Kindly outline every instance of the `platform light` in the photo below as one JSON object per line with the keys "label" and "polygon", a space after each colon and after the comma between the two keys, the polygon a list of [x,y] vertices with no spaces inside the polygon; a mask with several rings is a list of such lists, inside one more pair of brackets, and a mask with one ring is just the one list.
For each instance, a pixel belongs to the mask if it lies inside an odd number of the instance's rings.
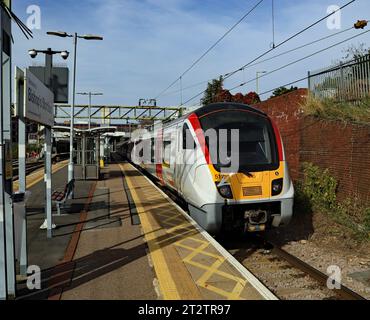
{"label": "platform light", "polygon": [[74,161],[73,156],[74,150],[73,151],[74,128],[74,124],[76,91],[76,72],[77,66],[76,68],[77,58],[77,47],[78,39],[93,40],[103,40],[103,37],[96,35],[86,34],[88,35],[79,35],[76,31],[73,35],[63,31],[48,31],[47,34],[49,35],[56,36],[64,38],[68,37],[70,38],[74,38],[74,51],[73,72],[73,76],[72,99],[71,111],[70,134],[70,156],[68,168],[68,181],[72,181],[74,178]]}
{"label": "platform light", "polygon": [[65,60],[67,60],[69,56],[69,52],[67,51],[62,51],[61,53],[61,57]]}
{"label": "platform light", "polygon": [[99,41],[103,40],[103,37],[97,35],[93,35],[89,34],[87,35],[83,35],[78,37],[85,39],[86,40],[101,40]]}
{"label": "platform light", "polygon": [[48,31],[47,34],[50,35],[61,37],[70,37],[72,36],[67,33],[62,31]]}
{"label": "platform light", "polygon": [[28,51],[29,54],[32,59],[36,58],[37,54],[38,54],[36,50],[34,49],[32,49]]}

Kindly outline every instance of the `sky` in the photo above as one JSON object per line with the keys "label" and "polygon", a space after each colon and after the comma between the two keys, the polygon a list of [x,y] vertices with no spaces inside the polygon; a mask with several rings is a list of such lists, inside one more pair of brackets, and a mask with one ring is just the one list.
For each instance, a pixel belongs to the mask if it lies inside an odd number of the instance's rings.
{"label": "sky", "polygon": [[[79,40],[77,56],[77,91],[95,91],[104,93],[103,97],[94,97],[93,104],[137,105],[140,98],[154,98],[176,79],[238,20],[256,4],[258,0],[68,0],[61,1],[49,0],[13,0],[13,10],[24,23],[30,18],[27,9],[32,4],[41,8],[41,28],[34,31],[34,39],[27,41],[17,27],[13,25],[13,64],[22,68],[35,64],[42,64],[44,60],[42,54],[33,60],[27,55],[30,48],[74,51],[72,39],[47,36],[46,31],[60,30],[71,33],[103,35],[104,41]],[[212,79],[222,74],[235,70],[269,49],[273,41],[272,34],[271,0],[266,0],[240,24],[182,79],[183,88]],[[327,14],[327,10],[330,5],[342,6],[350,0],[275,0],[275,44],[279,43]],[[310,71],[328,66],[344,56],[343,50],[352,44],[358,46],[361,42],[370,48],[370,32],[360,37],[275,73],[260,79],[260,92],[264,92],[303,77]],[[231,88],[246,80],[255,79],[257,71],[270,71],[357,34],[362,31],[352,30],[330,39],[240,72],[225,82],[225,88]],[[325,20],[308,31],[270,53],[266,58],[339,31],[329,29]],[[357,0],[341,11],[341,30],[351,27],[359,19],[370,20],[370,0]],[[181,104],[180,82],[178,82],[157,100],[159,106],[177,106]],[[199,85],[183,91],[183,102],[204,90],[207,86],[205,82]],[[255,81],[233,92],[246,93],[257,90]],[[68,65],[72,69],[72,55],[66,62],[55,55],[54,62]],[[77,103],[87,103],[87,98],[77,96]],[[198,98],[189,102],[188,106],[199,103]],[[308,86],[305,81],[296,85],[303,87]]]}

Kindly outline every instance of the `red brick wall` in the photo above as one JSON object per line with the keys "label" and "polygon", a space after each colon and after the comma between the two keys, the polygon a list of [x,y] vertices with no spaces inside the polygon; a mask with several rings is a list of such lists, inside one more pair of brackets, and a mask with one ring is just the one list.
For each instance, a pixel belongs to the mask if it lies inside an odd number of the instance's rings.
{"label": "red brick wall", "polygon": [[330,172],[337,180],[339,184],[338,193],[339,198],[342,199],[349,197],[359,196],[363,201],[370,201],[370,125],[345,124],[344,122],[338,121],[319,120],[312,117],[305,117],[302,123],[305,128],[301,133],[300,162],[311,162],[322,168],[329,168]]}
{"label": "red brick wall", "polygon": [[277,124],[281,132],[285,147],[286,156],[292,177],[295,181],[301,177],[301,164],[305,162],[311,162],[324,169],[328,168],[339,184],[338,195],[340,199],[357,196],[366,201],[370,201],[370,125],[362,125],[346,123],[339,121],[328,121],[304,115],[300,110],[300,106],[304,101],[307,92],[304,88],[294,92],[262,102],[255,106],[268,114]]}

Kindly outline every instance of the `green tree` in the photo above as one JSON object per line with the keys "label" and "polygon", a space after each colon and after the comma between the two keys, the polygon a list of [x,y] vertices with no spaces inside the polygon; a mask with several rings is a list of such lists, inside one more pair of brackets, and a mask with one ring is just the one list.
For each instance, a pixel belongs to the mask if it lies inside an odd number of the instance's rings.
{"label": "green tree", "polygon": [[281,87],[275,90],[273,93],[272,97],[277,97],[293,91],[298,90],[298,87],[294,87],[292,85],[290,89],[285,87]]}
{"label": "green tree", "polygon": [[219,79],[215,79],[211,82],[209,82],[203,98],[201,101],[203,106],[207,105],[216,101],[218,96],[223,89],[223,79],[221,76]]}

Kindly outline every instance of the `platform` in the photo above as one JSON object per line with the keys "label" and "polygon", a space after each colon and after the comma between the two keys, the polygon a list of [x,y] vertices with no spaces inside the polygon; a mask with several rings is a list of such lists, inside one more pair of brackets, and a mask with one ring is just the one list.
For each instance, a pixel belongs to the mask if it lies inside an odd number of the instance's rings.
{"label": "platform", "polygon": [[[110,164],[104,171],[104,178],[99,181],[77,181],[75,199],[69,201],[61,217],[56,217],[57,228],[52,239],[46,240],[46,232],[38,229],[43,217],[40,201],[41,193],[36,191],[43,182],[35,183],[31,188],[37,194],[28,201],[29,224],[28,222],[30,263],[38,265],[42,268],[42,290],[29,292],[22,283],[19,287],[20,299],[50,299],[59,300],[92,299],[155,300],[159,299],[172,300],[253,300],[276,299],[274,295],[268,290],[209,235],[200,228],[189,216],[137,169],[128,163]],[[66,168],[62,167],[53,176],[55,186],[64,184],[66,179]]]}

